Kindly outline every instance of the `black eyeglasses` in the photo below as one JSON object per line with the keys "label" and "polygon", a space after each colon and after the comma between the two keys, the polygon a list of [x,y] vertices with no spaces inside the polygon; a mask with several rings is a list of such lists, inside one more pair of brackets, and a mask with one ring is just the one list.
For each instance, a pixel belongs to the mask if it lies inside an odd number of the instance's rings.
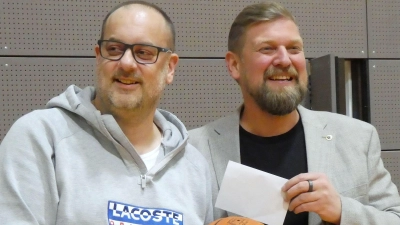
{"label": "black eyeglasses", "polygon": [[151,45],[143,44],[126,44],[122,42],[110,40],[98,40],[98,44],[100,48],[100,55],[104,58],[113,61],[117,61],[121,59],[125,53],[128,48],[131,50],[133,57],[138,63],[143,64],[152,64],[156,62],[158,58],[160,52],[172,53],[172,50]]}

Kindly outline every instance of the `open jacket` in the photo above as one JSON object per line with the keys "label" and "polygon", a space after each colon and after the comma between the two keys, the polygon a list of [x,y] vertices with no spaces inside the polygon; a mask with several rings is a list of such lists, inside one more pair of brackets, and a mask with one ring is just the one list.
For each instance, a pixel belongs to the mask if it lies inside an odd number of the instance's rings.
{"label": "open jacket", "polygon": [[[300,106],[298,108],[304,128],[307,155],[308,171],[324,173],[326,174],[341,197],[342,208],[341,225],[391,225],[400,224],[400,198],[396,186],[392,183],[390,175],[384,166],[380,156],[381,152],[380,143],[376,129],[370,124],[345,116],[333,113],[312,111]],[[189,131],[190,136],[189,142],[202,152],[208,161],[213,173],[213,199],[214,203],[229,160],[240,163],[239,134],[239,109],[236,113],[217,120],[202,127]],[[309,225],[325,224],[317,214],[310,212]],[[214,214],[215,218],[227,216],[227,212],[214,208]]]}

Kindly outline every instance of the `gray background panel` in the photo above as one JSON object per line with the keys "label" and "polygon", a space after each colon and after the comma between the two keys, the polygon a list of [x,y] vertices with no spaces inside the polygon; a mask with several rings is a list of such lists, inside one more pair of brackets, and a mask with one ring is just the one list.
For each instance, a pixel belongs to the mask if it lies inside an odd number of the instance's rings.
{"label": "gray background panel", "polygon": [[400,85],[400,60],[370,60],[369,63],[370,97],[371,115],[371,122],[377,129],[381,139],[382,149],[386,150],[395,149],[400,149],[400,93],[399,89]]}
{"label": "gray background panel", "polygon": [[367,58],[366,0],[354,0],[350,1],[336,0],[330,1],[322,0],[318,1],[314,0],[309,0],[303,1],[293,0],[289,6],[295,6],[290,8],[298,20],[301,33],[304,39],[306,55],[309,58],[319,57],[328,54],[332,54],[335,56],[346,58]]}
{"label": "gray background panel", "polygon": [[384,0],[386,1],[378,0],[368,0],[368,28],[369,54],[369,58],[400,58],[400,43],[399,39],[400,33],[400,0]]}
{"label": "gray background panel", "polygon": [[[48,100],[64,91],[71,83],[83,87],[94,84],[95,58],[29,58],[21,57],[15,58],[0,57],[0,116],[0,142],[14,121],[23,115],[35,109],[43,108]],[[181,59],[172,84],[167,87],[160,102],[159,107],[174,113],[184,122],[188,129],[194,128],[205,124],[234,111],[240,106],[242,99],[239,87],[236,83],[228,74],[224,60]]]}
{"label": "gray background panel", "polygon": [[[94,0],[80,1],[69,1],[47,0],[36,1],[14,0],[1,0],[0,5],[0,26],[2,30],[0,37],[0,55],[38,55],[93,56],[93,47],[100,35],[102,19],[110,9],[120,1],[98,1]],[[366,0],[354,0],[350,1],[336,0],[324,1],[306,0],[302,1],[294,0],[281,1],[296,17],[302,32],[305,44],[307,57],[316,57],[328,54],[349,58],[367,58]],[[224,57],[227,47],[227,38],[230,26],[234,18],[244,6],[260,1],[209,0],[207,1],[187,0],[171,1],[155,0],[151,1],[167,11],[176,26],[177,36],[177,52],[183,57]]]}
{"label": "gray background panel", "polygon": [[185,124],[188,130],[200,126],[233,112],[239,107],[242,102],[242,97],[239,86],[233,78],[231,78],[226,68],[224,60],[218,60],[184,59],[179,62],[178,68],[173,83],[168,86],[160,103],[159,107],[175,113]]}

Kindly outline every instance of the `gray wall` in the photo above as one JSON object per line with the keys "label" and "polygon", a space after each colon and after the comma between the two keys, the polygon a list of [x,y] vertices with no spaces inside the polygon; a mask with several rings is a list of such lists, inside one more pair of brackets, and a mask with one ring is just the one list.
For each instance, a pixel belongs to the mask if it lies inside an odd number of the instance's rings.
{"label": "gray wall", "polygon": [[[94,56],[93,48],[99,36],[102,19],[113,6],[122,1],[99,1],[95,0],[77,1],[42,0],[33,1],[19,0],[0,0],[0,142],[16,118],[32,110],[43,108],[45,103],[53,96],[61,92],[71,83],[82,87],[93,84]],[[348,59],[361,58],[369,60],[371,123],[376,126],[380,136],[383,150],[390,150],[383,155],[384,160],[392,174],[399,181],[400,174],[397,168],[400,145],[400,98],[398,88],[400,84],[400,1],[384,0],[302,0],[286,0],[280,2],[289,8],[297,19],[304,39],[307,59],[329,54]],[[258,1],[212,0],[186,0],[168,1],[157,0],[152,1],[167,11],[177,27],[177,53],[182,56],[174,83],[168,87],[161,102],[160,107],[176,113],[189,128],[197,127],[235,110],[242,101],[239,89],[233,80],[228,75],[223,58],[227,47],[227,34],[233,19],[244,6]]]}

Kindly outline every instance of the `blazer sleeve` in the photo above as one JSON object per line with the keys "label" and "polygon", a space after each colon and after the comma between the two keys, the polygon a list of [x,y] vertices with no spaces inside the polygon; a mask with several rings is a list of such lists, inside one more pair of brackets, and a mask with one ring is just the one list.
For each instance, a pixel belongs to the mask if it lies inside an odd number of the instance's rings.
{"label": "blazer sleeve", "polygon": [[366,197],[369,204],[363,204],[355,199],[341,196],[342,209],[341,222],[342,225],[391,225],[400,224],[400,198],[396,185],[391,181],[391,177],[389,173],[384,167],[381,157],[381,149],[378,135],[376,129],[372,126],[371,135],[368,147],[368,156],[367,156],[369,183],[367,195]]}

